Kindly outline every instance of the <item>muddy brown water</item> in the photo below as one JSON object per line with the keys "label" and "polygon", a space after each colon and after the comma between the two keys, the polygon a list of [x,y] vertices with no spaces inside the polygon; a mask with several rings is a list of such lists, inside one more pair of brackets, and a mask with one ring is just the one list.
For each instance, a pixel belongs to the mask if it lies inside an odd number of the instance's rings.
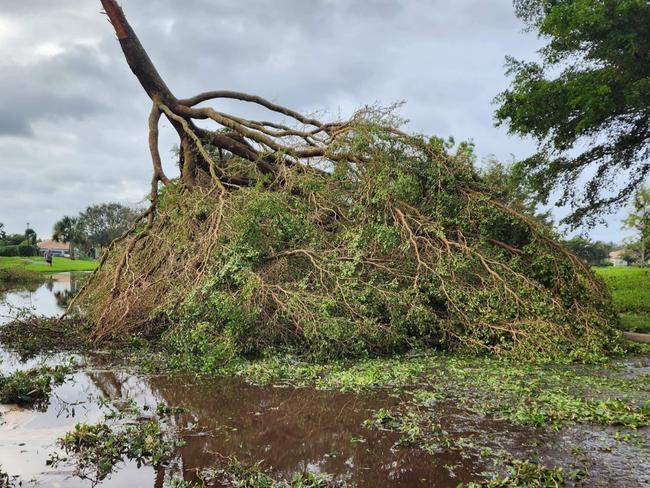
{"label": "muddy brown water", "polygon": [[[431,455],[417,449],[393,448],[400,434],[368,429],[362,424],[377,408],[393,406],[398,400],[386,393],[362,394],[329,392],[306,388],[302,389],[252,386],[237,378],[209,378],[186,375],[141,376],[122,371],[102,369],[97,358],[77,357],[85,366],[62,385],[54,389],[49,406],[42,412],[10,405],[0,406],[0,466],[11,475],[19,476],[24,483],[36,479],[41,487],[89,487],[91,482],[74,477],[74,466],[50,468],[45,464],[51,453],[57,451],[56,440],[74,427],[77,422],[101,421],[104,412],[97,401],[101,398],[135,400],[139,405],[154,407],[159,403],[187,408],[187,412],[175,415],[173,420],[187,444],[179,449],[170,465],[164,468],[138,467],[133,463],[122,464],[101,486],[112,487],[166,487],[174,477],[196,482],[199,469],[217,465],[224,457],[236,456],[240,461],[254,463],[259,462],[275,476],[287,478],[298,472],[325,472],[357,486],[455,486],[462,480],[472,479],[484,469],[480,462],[459,452]],[[6,320],[18,309],[26,307],[38,313],[53,315],[61,311],[64,297],[74,286],[70,274],[56,275],[55,282],[7,292],[0,314]],[[68,356],[33,358],[25,362],[13,353],[0,348],[0,372],[7,373],[44,363],[59,364]]]}
{"label": "muddy brown water", "polygon": [[[234,456],[246,463],[260,462],[274,477],[289,478],[296,472],[325,472],[358,487],[415,487],[419,486],[456,487],[459,483],[480,478],[488,466],[475,449],[438,449],[428,453],[418,448],[396,447],[400,434],[366,428],[363,423],[377,409],[394,407],[401,400],[388,391],[360,394],[321,391],[311,388],[257,387],[233,377],[201,377],[183,374],[146,376],[105,367],[100,356],[75,358],[83,365],[64,383],[54,389],[49,406],[42,412],[10,405],[0,405],[0,467],[11,475],[19,476],[25,486],[36,480],[39,486],[70,488],[93,486],[91,482],[75,476],[75,466],[63,464],[55,469],[47,466],[48,456],[57,451],[56,440],[72,429],[76,423],[101,421],[104,412],[97,401],[102,397],[114,401],[132,399],[142,406],[154,407],[160,403],[187,409],[172,417],[172,422],[187,443],[178,449],[169,465],[159,468],[122,463],[99,487],[169,487],[173,478],[198,482],[198,470],[218,465],[225,457]],[[567,452],[576,445],[594,453],[595,464],[613,454],[611,449],[598,458],[603,443],[593,439],[602,431],[581,429],[558,434],[539,429],[516,427],[508,423],[470,413],[455,405],[442,403],[435,413],[442,428],[455,438],[482,438],[492,449],[502,449],[518,457],[539,456],[554,465],[567,463]],[[30,306],[37,312],[52,314],[59,312],[66,295],[74,286],[69,275],[62,274],[51,284],[7,292],[4,298],[13,307],[0,308],[0,316],[9,314],[18,307]],[[593,486],[649,486],[650,480],[642,478],[644,472],[650,472],[649,460],[631,448],[629,462],[617,455],[592,478]],[[23,360],[11,352],[0,348],[0,372],[6,373],[44,363],[59,364],[70,355]]]}

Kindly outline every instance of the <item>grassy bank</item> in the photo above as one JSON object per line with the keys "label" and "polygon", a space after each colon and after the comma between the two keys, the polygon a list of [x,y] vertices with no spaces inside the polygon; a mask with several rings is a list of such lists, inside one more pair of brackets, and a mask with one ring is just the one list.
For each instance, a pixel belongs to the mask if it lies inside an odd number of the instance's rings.
{"label": "grassy bank", "polygon": [[97,266],[97,262],[88,260],[72,260],[68,258],[58,257],[53,257],[52,266],[50,266],[44,261],[43,257],[37,257],[0,257],[0,270],[5,269],[19,269],[41,273],[51,273],[73,271],[93,271]]}
{"label": "grassy bank", "polygon": [[2,285],[22,284],[37,283],[44,281],[47,278],[41,273],[27,270],[21,267],[14,267],[10,268],[0,268],[0,289],[2,289]]}
{"label": "grassy bank", "polygon": [[621,325],[626,330],[650,333],[650,268],[624,267],[609,267],[607,268],[594,268],[595,272],[604,279],[612,294],[614,305],[617,311],[621,313]]}

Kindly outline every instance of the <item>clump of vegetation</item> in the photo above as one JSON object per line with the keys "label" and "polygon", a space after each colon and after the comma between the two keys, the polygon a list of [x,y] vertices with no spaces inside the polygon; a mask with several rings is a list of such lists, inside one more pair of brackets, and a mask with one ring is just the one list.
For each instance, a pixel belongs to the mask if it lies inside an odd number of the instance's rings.
{"label": "clump of vegetation", "polygon": [[154,225],[136,232],[136,239],[119,243],[81,296],[97,337],[115,336],[156,326],[170,327],[165,342],[182,357],[200,357],[206,369],[212,369],[239,355],[258,355],[270,348],[287,347],[319,359],[392,353],[420,347],[485,351],[500,355],[550,358],[611,351],[617,343],[609,294],[604,285],[581,261],[561,247],[550,230],[500,201],[500,196],[482,183],[471,163],[471,154],[465,146],[452,155],[441,140],[395,136],[384,119],[376,123],[365,113],[330,150],[357,154],[364,164],[336,161],[331,175],[286,169],[281,185],[268,183],[234,189],[219,197],[210,189],[170,183],[159,197]]}
{"label": "clump of vegetation", "polygon": [[76,467],[76,476],[97,481],[105,479],[114,469],[117,463],[127,460],[133,461],[139,465],[149,465],[158,466],[170,460],[178,446],[184,445],[182,441],[175,438],[164,417],[166,409],[160,408],[161,414],[145,419],[139,409],[134,403],[130,402],[118,408],[111,408],[103,422],[92,424],[80,423],[57,442],[63,450],[64,456],[57,453],[50,456],[47,464],[56,467],[63,463],[72,464]]}
{"label": "clump of vegetation", "polygon": [[55,367],[49,367],[45,366],[23,371],[18,371],[6,376],[0,376],[0,403],[6,404],[11,403],[32,405],[38,408],[46,408],[49,402],[49,398],[53,385],[57,385],[63,383],[66,376],[70,373],[71,369],[67,366],[60,365]]}
{"label": "clump of vegetation", "polygon": [[11,477],[8,473],[3,470],[1,466],[0,467],[0,488],[9,488],[15,486],[16,477]]}
{"label": "clump of vegetation", "polygon": [[[270,349],[284,348],[319,359],[376,355],[429,347],[532,358],[584,357],[611,352],[618,342],[610,296],[605,286],[584,263],[559,244],[553,230],[531,216],[509,187],[481,177],[473,166],[472,146],[402,132],[394,110],[366,106],[350,120],[325,123],[252,95],[226,91],[207,92],[188,99],[178,99],[167,89],[116,1],[101,0],[132,70],[153,102],[149,123],[149,143],[152,159],[151,206],[122,238],[112,242],[100,269],[78,297],[94,327],[94,338],[119,337],[134,331],[167,329],[165,340],[180,362],[197,360],[203,369],[212,370],[235,357],[259,355]],[[180,178],[172,181],[164,173],[157,143],[159,120],[164,115],[178,132]],[[197,105],[206,101],[225,98],[255,103],[283,121],[251,121]],[[198,129],[195,120],[210,120],[219,126],[216,130]]]}
{"label": "clump of vegetation", "polygon": [[290,479],[284,480],[274,478],[263,469],[260,463],[252,464],[245,464],[234,458],[230,458],[224,467],[204,470],[199,474],[202,480],[209,483],[219,482],[221,486],[248,488],[343,488],[347,486],[345,482],[336,480],[324,473],[307,472],[303,473],[295,473]]}
{"label": "clump of vegetation", "polygon": [[0,327],[0,342],[4,347],[15,351],[23,357],[30,357],[40,353],[54,352],[61,350],[73,350],[86,348],[91,345],[88,335],[91,328],[83,322],[77,320],[35,316],[30,314],[25,314]]}
{"label": "clump of vegetation", "polygon": [[484,482],[473,482],[458,485],[458,488],[557,488],[565,486],[565,478],[560,468],[550,468],[525,460],[513,460],[508,467],[509,475]]}
{"label": "clump of vegetation", "polygon": [[414,357],[363,360],[352,364],[333,362],[323,365],[298,361],[294,358],[273,358],[260,361],[243,363],[229,370],[256,384],[287,384],[345,391],[359,391],[390,388],[398,391],[408,390],[411,396],[407,403],[423,412],[434,407],[439,400],[449,400],[481,414],[494,414],[520,424],[558,426],[569,423],[586,423],[623,426],[634,428],[650,425],[650,407],[646,399],[650,393],[650,376],[643,374],[626,377],[617,375],[615,370],[608,370],[601,366],[586,366],[530,364],[501,360],[428,354]]}
{"label": "clump of vegetation", "polygon": [[[626,378],[603,374],[596,374],[588,368],[582,370],[573,368],[555,368],[499,362],[486,360],[472,361],[450,358],[442,370],[432,372],[433,376],[453,386],[454,395],[467,406],[483,412],[497,414],[508,420],[523,424],[537,425],[548,424],[556,426],[568,423],[589,423],[605,425],[616,425],[634,428],[650,425],[650,406],[645,399],[650,391],[650,377],[646,375]],[[632,393],[637,392],[636,398]]]}
{"label": "clump of vegetation", "polygon": [[10,268],[4,268],[0,267],[0,284],[4,285],[8,284],[29,283],[36,283],[41,282],[44,280],[43,276],[35,272],[20,267]]}

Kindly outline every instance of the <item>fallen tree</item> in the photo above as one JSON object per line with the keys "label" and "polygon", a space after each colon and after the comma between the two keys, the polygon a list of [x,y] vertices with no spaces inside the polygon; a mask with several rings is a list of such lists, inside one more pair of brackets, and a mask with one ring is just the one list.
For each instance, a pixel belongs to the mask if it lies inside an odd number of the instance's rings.
{"label": "fallen tree", "polygon": [[[166,340],[180,350],[221,361],[233,355],[258,354],[268,348],[287,347],[319,357],[337,357],[396,352],[423,346],[541,357],[582,357],[609,352],[618,345],[609,293],[587,266],[558,243],[552,231],[519,209],[505,204],[498,189],[488,188],[473,168],[471,152],[462,144],[455,151],[440,139],[407,134],[398,129],[400,122],[391,109],[363,108],[348,121],[325,123],[253,95],[229,91],[210,91],[182,100],[173,95],[157,71],[115,0],[101,0],[129,66],[153,102],[149,120],[149,145],[153,166],[149,207],[131,230],[112,243],[98,270],[71,305],[68,312],[83,309],[97,339],[164,330]],[[178,133],[180,178],[171,180],[164,173],[158,148],[158,123],[164,115]],[[253,103],[269,111],[278,121],[253,121],[219,111],[203,103],[225,99]],[[197,126],[197,120],[216,123],[216,131]]]}

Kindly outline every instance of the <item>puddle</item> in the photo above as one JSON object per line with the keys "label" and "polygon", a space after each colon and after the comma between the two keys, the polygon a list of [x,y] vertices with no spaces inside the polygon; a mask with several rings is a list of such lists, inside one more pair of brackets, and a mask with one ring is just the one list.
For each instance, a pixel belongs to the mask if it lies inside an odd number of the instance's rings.
{"label": "puddle", "polygon": [[[49,468],[45,462],[56,449],[56,440],[79,423],[101,421],[103,412],[98,404],[98,399],[134,400],[142,406],[154,407],[160,403],[185,408],[187,412],[173,415],[173,422],[187,443],[178,449],[170,465],[164,468],[138,467],[133,463],[123,464],[98,486],[132,488],[170,486],[172,478],[198,482],[197,472],[203,468],[216,466],[225,457],[234,456],[244,463],[260,463],[275,477],[290,478],[294,473],[325,472],[358,487],[413,487],[422,486],[451,487],[477,478],[488,468],[476,449],[441,449],[428,453],[421,449],[395,446],[400,437],[398,433],[372,430],[362,424],[377,409],[395,407],[401,400],[385,392],[358,394],[321,391],[309,388],[304,389],[253,386],[233,377],[201,377],[183,374],[145,376],[105,368],[100,358],[76,357],[85,366],[54,390],[46,411],[35,411],[9,405],[0,406],[0,465],[9,475],[18,475],[26,487],[35,479],[39,486],[69,488],[93,486],[90,481],[76,478],[72,467]],[[557,433],[548,430],[520,427],[465,411],[457,406],[443,403],[436,407],[435,415],[442,428],[455,438],[481,438],[495,450],[502,449],[518,457],[539,457],[550,464],[564,466],[567,473],[573,463],[568,453],[578,448],[591,467],[589,486],[648,486],[649,457],[645,456],[650,429],[639,429],[640,442],[620,445],[607,430],[578,427]],[[18,307],[31,307],[37,313],[53,315],[59,313],[76,285],[74,277],[66,273],[57,276],[53,282],[26,289],[5,292],[5,299],[12,307],[0,308],[0,317]],[[0,372],[5,373],[46,363],[59,364],[71,356],[65,355],[21,361],[15,354],[0,348]],[[643,370],[647,363],[633,365]]]}
{"label": "puddle", "polygon": [[26,285],[7,285],[0,282],[0,325],[9,321],[21,310],[28,310],[40,315],[53,316],[62,312],[71,296],[78,288],[83,279],[89,274],[64,272],[51,275],[51,280],[44,283],[37,283]]}

